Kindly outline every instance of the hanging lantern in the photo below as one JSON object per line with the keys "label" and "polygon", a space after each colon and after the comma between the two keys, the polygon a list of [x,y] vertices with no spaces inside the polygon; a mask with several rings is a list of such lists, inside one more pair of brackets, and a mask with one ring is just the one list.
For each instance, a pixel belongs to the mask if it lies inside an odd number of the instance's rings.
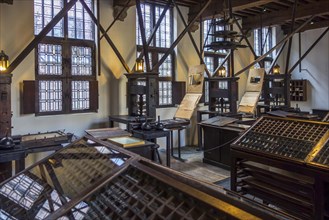
{"label": "hanging lantern", "polygon": [[218,70],[217,76],[222,77],[226,77],[226,68],[223,66],[221,66]]}
{"label": "hanging lantern", "polygon": [[8,68],[9,64],[9,57],[5,54],[3,50],[1,50],[0,55],[0,72],[2,72],[6,70]]}
{"label": "hanging lantern", "polygon": [[143,72],[144,70],[144,60],[142,59],[137,58],[136,61],[136,63],[135,68],[136,72]]}
{"label": "hanging lantern", "polygon": [[280,74],[280,67],[277,63],[273,68],[273,74]]}

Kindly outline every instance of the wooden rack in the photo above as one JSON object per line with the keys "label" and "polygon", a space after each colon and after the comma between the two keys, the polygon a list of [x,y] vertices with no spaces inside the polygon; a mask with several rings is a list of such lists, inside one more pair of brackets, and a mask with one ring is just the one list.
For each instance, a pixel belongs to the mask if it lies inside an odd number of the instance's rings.
{"label": "wooden rack", "polygon": [[290,80],[290,93],[291,101],[307,101],[307,80]]}

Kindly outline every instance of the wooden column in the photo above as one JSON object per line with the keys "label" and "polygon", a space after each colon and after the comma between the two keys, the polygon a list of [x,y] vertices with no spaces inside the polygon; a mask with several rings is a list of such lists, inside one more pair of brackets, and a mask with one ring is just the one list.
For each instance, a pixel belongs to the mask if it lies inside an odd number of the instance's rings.
{"label": "wooden column", "polygon": [[[6,136],[6,135],[11,136],[11,115],[12,117],[11,108],[11,90],[12,74],[2,73],[0,73],[0,139],[1,139]],[[6,162],[0,163],[0,182],[1,182],[10,177],[11,177],[12,171],[12,162],[10,161],[11,162]]]}

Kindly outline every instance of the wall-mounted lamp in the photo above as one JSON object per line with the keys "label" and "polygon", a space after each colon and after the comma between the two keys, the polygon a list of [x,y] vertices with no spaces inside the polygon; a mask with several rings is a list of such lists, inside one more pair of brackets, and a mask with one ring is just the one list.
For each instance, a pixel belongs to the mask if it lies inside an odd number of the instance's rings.
{"label": "wall-mounted lamp", "polygon": [[222,66],[218,69],[218,73],[216,75],[220,77],[226,77],[226,68],[223,66]]}
{"label": "wall-mounted lamp", "polygon": [[273,68],[273,74],[280,74],[280,67],[277,63]]}
{"label": "wall-mounted lamp", "polygon": [[9,57],[5,54],[3,50],[1,50],[0,55],[0,72],[2,72],[6,70],[8,68],[9,64]]}
{"label": "wall-mounted lamp", "polygon": [[138,72],[143,72],[144,70],[144,60],[142,59],[137,58],[136,60],[135,71]]}

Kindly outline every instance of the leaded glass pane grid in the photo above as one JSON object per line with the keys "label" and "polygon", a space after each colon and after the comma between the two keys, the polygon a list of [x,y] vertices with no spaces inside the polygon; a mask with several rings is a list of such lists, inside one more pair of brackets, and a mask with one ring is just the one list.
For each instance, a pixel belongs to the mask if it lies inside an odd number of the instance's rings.
{"label": "leaded glass pane grid", "polygon": [[[272,39],[272,28],[270,28],[266,27],[268,28],[256,29],[254,31],[254,49],[257,56],[260,56],[266,53],[271,49],[273,44]],[[271,65],[271,62],[269,61],[265,61],[264,63],[264,67],[265,69],[269,69]],[[267,56],[268,57],[272,57],[275,55],[275,51],[274,51]],[[259,63],[254,64],[255,68],[260,68],[260,67]]]}
{"label": "leaded glass pane grid", "polygon": [[[38,35],[42,30],[58,13],[63,7],[63,0],[34,0],[34,31],[35,35]],[[48,36],[59,37],[63,37],[64,35],[63,20],[62,18],[55,26],[47,35]]]}
{"label": "leaded glass pane grid", "polygon": [[[210,72],[213,72],[214,70],[214,59],[213,57],[209,57],[205,56],[204,59],[205,64],[207,68]],[[209,82],[207,81],[205,81],[204,87],[205,91],[204,98],[205,96],[205,101],[206,103],[209,102]],[[206,71],[204,74],[205,77],[207,77]]]}
{"label": "leaded glass pane grid", "polygon": [[90,95],[89,82],[87,81],[72,81],[72,110],[82,110],[89,109],[90,107]]}
{"label": "leaded glass pane grid", "polygon": [[[172,59],[170,55],[169,55],[161,65],[159,68],[159,77],[172,77]],[[160,53],[158,54],[159,60],[163,57],[164,54]],[[161,80],[160,78],[159,80]]]}
{"label": "leaded glass pane grid", "polygon": [[171,105],[172,103],[172,82],[168,81],[160,81],[159,84],[159,105]]}
{"label": "leaded glass pane grid", "polygon": [[47,112],[62,111],[62,97],[63,93],[62,86],[62,82],[60,81],[39,81],[39,111],[42,112]]}
{"label": "leaded glass pane grid", "polygon": [[[147,4],[141,4],[141,9],[143,18],[143,22],[145,31],[146,39],[148,39],[151,34],[152,27],[151,14],[151,6]],[[136,11],[136,26],[137,40],[136,44],[139,45],[143,45],[140,29],[138,21],[138,15]],[[153,44],[151,41],[150,46],[154,45]]]}
{"label": "leaded glass pane grid", "polygon": [[38,44],[38,74],[41,75],[62,75],[62,49],[61,45],[42,44]]}
{"label": "leaded glass pane grid", "polygon": [[73,46],[71,50],[72,54],[71,60],[72,64],[72,75],[77,75],[81,76],[82,75],[86,75],[91,76],[92,74],[92,49],[89,47],[81,47]]}
{"label": "leaded glass pane grid", "polygon": [[[68,13],[68,34],[69,38],[78,39],[90,40],[94,40],[94,24],[89,15],[80,2],[77,2],[73,7]],[[85,0],[85,2],[88,6],[91,11],[93,11],[93,1],[91,0]]]}
{"label": "leaded glass pane grid", "polygon": [[[156,34],[156,47],[160,47],[169,48],[171,45],[171,28],[170,15],[170,11],[168,10],[159,27]],[[155,17],[156,21],[158,20],[161,14],[164,9],[164,7],[155,6]]]}

